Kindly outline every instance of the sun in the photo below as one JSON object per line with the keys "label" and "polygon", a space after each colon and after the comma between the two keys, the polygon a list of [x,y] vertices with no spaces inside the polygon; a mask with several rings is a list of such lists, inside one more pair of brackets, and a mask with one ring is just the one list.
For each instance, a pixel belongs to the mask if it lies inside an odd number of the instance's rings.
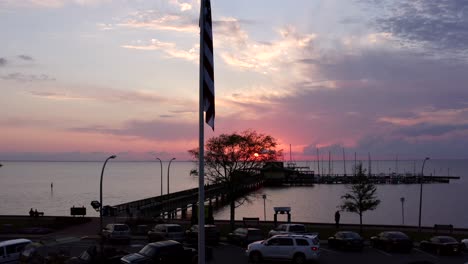
{"label": "sun", "polygon": [[256,157],[259,157],[259,154],[258,153],[254,153],[255,158]]}

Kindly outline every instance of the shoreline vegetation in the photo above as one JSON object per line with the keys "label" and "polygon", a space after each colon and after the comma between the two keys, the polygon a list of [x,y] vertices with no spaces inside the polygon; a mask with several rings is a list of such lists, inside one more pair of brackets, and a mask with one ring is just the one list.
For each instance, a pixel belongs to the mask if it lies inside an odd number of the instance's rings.
{"label": "shoreline vegetation", "polygon": [[[57,234],[69,236],[90,237],[97,236],[97,229],[99,225],[99,217],[46,216],[35,217],[16,215],[0,215],[0,238],[17,237],[40,238],[45,236],[49,237]],[[468,237],[468,228],[459,228],[453,227],[452,233],[449,229],[438,230],[433,226],[422,226],[419,234],[417,226],[363,224],[363,229],[362,236],[367,239],[383,231],[402,231],[412,238],[415,242],[426,239],[436,234],[445,235],[450,235],[460,240]],[[141,231],[142,227],[151,228],[154,224],[162,222],[180,224],[186,228],[190,228],[190,220],[170,219],[135,218],[121,217],[105,217],[104,220],[107,224],[112,222],[121,223],[127,223],[132,229],[132,234],[136,235],[145,236]],[[305,225],[307,232],[318,233],[321,240],[325,240],[337,231],[342,230],[359,232],[359,224],[352,224],[340,223],[340,229],[336,228],[335,223],[323,223],[293,222]],[[218,227],[222,237],[226,237],[230,230],[230,220],[215,220],[215,225]],[[250,225],[261,229],[266,238],[268,231],[275,227],[274,221],[259,221],[257,225]],[[235,220],[235,227],[243,227],[245,223],[241,220]],[[287,223],[284,221],[278,221],[278,224]]]}

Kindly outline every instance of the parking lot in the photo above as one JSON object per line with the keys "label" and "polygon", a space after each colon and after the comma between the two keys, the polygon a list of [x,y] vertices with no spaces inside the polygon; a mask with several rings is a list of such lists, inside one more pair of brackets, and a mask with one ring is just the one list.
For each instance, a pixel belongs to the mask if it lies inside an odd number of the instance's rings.
{"label": "parking lot", "polygon": [[[366,246],[362,252],[344,251],[329,249],[327,245],[323,243],[321,246],[321,255],[319,263],[324,264],[351,263],[376,264],[407,264],[415,262],[428,261],[425,263],[444,264],[459,264],[468,263],[468,252],[463,252],[462,254],[454,256],[439,256],[419,250],[418,248],[414,248],[410,253],[402,253],[388,252]],[[248,259],[245,255],[245,248],[222,242],[219,245],[213,248],[213,259],[209,263],[230,264],[249,263]],[[115,247],[130,252],[137,252],[147,243],[146,240],[132,240],[129,245],[121,244],[104,245],[107,247]],[[86,249],[89,246],[97,244],[94,240],[85,239],[71,244],[72,252],[76,253]]]}

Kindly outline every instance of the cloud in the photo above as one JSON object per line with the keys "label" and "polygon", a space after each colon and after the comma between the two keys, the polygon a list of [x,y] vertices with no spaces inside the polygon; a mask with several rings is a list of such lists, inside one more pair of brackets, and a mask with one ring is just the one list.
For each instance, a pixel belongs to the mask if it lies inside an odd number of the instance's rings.
{"label": "cloud", "polygon": [[51,81],[55,81],[55,78],[50,77],[49,75],[43,74],[38,75],[32,74],[27,74],[16,72],[17,73],[12,73],[4,75],[0,75],[0,79],[6,80],[8,81],[27,82],[40,82]]}
{"label": "cloud", "polygon": [[163,52],[170,58],[177,58],[186,60],[194,62],[198,60],[198,45],[196,45],[192,48],[188,50],[182,50],[177,48],[175,43],[163,42],[156,39],[152,39],[149,43],[145,43],[142,41],[138,41],[136,45],[122,45],[121,47],[128,49],[145,50],[159,50]]}
{"label": "cloud", "polygon": [[120,128],[109,128],[100,126],[78,127],[73,128],[69,130],[76,132],[102,134],[118,136],[123,136],[141,138],[158,141],[185,140],[192,140],[196,138],[197,134],[196,124],[171,122],[167,120],[152,120],[148,121],[138,120],[129,120]]}
{"label": "cloud", "polygon": [[198,25],[198,21],[195,16],[188,15],[181,13],[180,14],[174,13],[167,14],[162,12],[158,10],[150,10],[146,11],[140,11],[130,14],[129,18],[126,19],[122,22],[115,25],[122,27],[136,28],[156,30],[181,32],[196,33],[199,31]]}
{"label": "cloud", "polygon": [[0,7],[11,8],[61,8],[67,5],[71,4],[85,6],[93,6],[112,2],[112,0],[23,0],[19,1],[15,0],[2,0],[0,3]]}
{"label": "cloud", "polygon": [[4,58],[0,58],[0,67],[6,66],[8,61]]}
{"label": "cloud", "polygon": [[468,55],[466,52],[466,43],[468,43],[468,2],[464,1],[443,0],[433,1],[418,0],[412,1],[377,1],[379,10],[384,3],[389,11],[385,16],[376,18],[375,23],[376,28],[386,32],[390,32],[400,39],[401,43],[409,47],[420,47],[437,50],[439,54],[447,54],[451,55],[458,54]]}
{"label": "cloud", "polygon": [[32,61],[34,60],[31,56],[27,55],[18,55],[18,58],[22,60],[28,61]]}

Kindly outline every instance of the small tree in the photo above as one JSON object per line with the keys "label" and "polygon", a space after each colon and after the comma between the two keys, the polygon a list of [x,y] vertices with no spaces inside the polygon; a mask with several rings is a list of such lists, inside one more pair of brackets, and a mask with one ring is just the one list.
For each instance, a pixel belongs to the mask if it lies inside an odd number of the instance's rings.
{"label": "small tree", "polygon": [[347,187],[349,191],[344,195],[340,198],[344,201],[340,207],[342,210],[358,214],[360,218],[360,231],[362,234],[362,216],[364,212],[376,209],[379,204],[380,204],[380,200],[376,198],[376,187],[365,175],[365,170],[362,166],[362,162],[355,167],[357,182]]}
{"label": "small tree", "polygon": [[[217,137],[210,138],[206,144],[204,156],[205,167],[205,175],[208,182],[215,183],[220,183],[225,185],[230,205],[230,216],[231,228],[234,229],[235,209],[247,200],[247,196],[238,194],[237,185],[242,182],[243,178],[256,172],[257,169],[262,168],[266,161],[276,161],[283,153],[276,150],[277,143],[275,138],[252,130],[247,130],[240,133],[235,132],[231,134],[222,134]],[[199,156],[199,148],[188,150],[194,159],[198,160]]]}

